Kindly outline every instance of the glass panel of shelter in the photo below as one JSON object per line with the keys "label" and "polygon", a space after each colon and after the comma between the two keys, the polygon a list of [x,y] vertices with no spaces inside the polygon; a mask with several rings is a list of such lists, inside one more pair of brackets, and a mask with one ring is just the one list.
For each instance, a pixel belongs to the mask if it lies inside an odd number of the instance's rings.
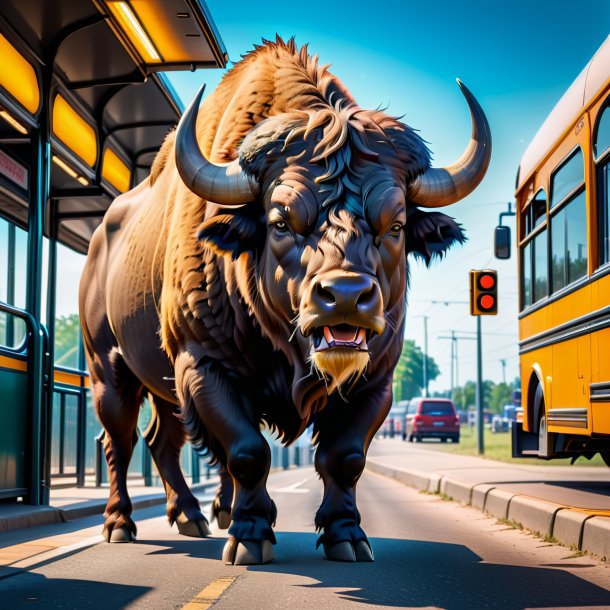
{"label": "glass panel of shelter", "polygon": [[[14,223],[0,216],[0,301],[19,308],[25,308],[26,294],[27,260],[27,232],[22,229]],[[27,331],[25,321],[5,313],[0,311],[0,347],[19,348],[24,344]]]}

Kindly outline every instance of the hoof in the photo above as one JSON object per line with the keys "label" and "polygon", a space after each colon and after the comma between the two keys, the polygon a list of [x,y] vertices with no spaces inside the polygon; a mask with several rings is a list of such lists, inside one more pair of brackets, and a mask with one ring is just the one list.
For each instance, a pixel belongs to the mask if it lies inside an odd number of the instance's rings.
{"label": "hoof", "polygon": [[354,547],[356,557],[356,561],[361,562],[374,562],[374,555],[372,550],[368,543],[364,540],[360,540]]}
{"label": "hoof", "polygon": [[229,512],[222,510],[220,510],[216,516],[217,522],[219,529],[225,530],[229,528],[231,521],[231,516]]}
{"label": "hoof", "polygon": [[365,540],[361,540],[354,545],[347,541],[343,541],[334,545],[324,545],[324,551],[326,556],[329,560],[347,562],[374,562],[374,556],[369,544]]}
{"label": "hoof", "polygon": [[269,540],[257,541],[244,541],[238,542],[234,537],[228,539],[223,550],[222,561],[228,565],[253,565],[269,563],[275,559],[272,544]]}
{"label": "hoof", "polygon": [[207,522],[204,518],[196,520],[189,520],[184,513],[180,513],[176,519],[176,523],[179,533],[186,536],[204,538],[210,536],[211,532]]}
{"label": "hoof", "polygon": [[136,539],[135,535],[126,527],[121,527],[117,528],[114,528],[111,530],[105,527],[102,534],[106,542],[111,543],[130,543],[135,541]]}
{"label": "hoof", "polygon": [[350,542],[346,541],[342,541],[334,545],[330,545],[324,544],[324,551],[326,556],[329,560],[347,562],[356,562],[356,554]]}

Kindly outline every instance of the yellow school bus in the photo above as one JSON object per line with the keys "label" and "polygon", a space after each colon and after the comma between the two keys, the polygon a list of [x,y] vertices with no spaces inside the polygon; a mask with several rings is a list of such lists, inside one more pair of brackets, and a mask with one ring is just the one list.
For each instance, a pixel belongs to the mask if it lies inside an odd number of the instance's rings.
{"label": "yellow school bus", "polygon": [[610,60],[610,36],[566,92],[543,124],[523,155],[517,176],[516,195],[517,233],[520,294],[519,312],[519,341],[523,418],[513,429],[513,455],[538,457],[546,459],[584,456],[591,457],[598,451],[610,466]]}

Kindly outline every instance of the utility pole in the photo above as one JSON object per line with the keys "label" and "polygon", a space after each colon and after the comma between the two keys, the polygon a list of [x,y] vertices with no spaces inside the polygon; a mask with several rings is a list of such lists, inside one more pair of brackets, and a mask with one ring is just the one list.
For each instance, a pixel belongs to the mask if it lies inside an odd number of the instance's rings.
{"label": "utility pole", "polygon": [[506,377],[505,373],[506,365],[506,360],[504,359],[500,359],[500,362],[502,366],[503,383],[506,384]]}
{"label": "utility pole", "polygon": [[428,366],[428,332],[427,328],[428,316],[423,316],[424,322],[424,345],[423,368],[423,377],[424,393],[424,397],[428,397],[428,372],[427,368]]}
{"label": "utility pole", "polygon": [[455,331],[451,330],[451,336],[451,385],[450,394],[452,401],[454,396],[454,389],[455,385],[454,380],[454,368],[455,346]]}
{"label": "utility pole", "polygon": [[463,336],[457,336],[457,332],[471,332],[469,331],[459,331],[449,330],[443,332],[449,332],[452,336],[438,336],[439,339],[452,340],[451,361],[451,398],[454,398],[453,393],[454,395],[455,388],[459,387],[459,381],[458,368],[459,364],[458,353],[459,340],[475,340],[477,337]]}

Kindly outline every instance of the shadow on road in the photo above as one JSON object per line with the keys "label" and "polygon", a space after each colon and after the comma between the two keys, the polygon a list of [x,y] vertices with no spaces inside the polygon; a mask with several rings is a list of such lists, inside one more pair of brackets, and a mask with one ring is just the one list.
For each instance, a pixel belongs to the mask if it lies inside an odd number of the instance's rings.
{"label": "shadow on road", "polygon": [[431,542],[371,538],[376,558],[375,563],[340,563],[324,560],[321,551],[315,551],[315,535],[299,533],[278,533],[275,562],[264,566],[251,566],[250,571],[256,571],[304,576],[319,581],[314,584],[301,585],[305,588],[324,588],[341,589],[336,593],[340,598],[374,605],[396,607],[426,607],[433,606],[454,610],[469,608],[491,608],[505,610],[515,610],[527,607],[593,607],[610,605],[610,592],[560,569],[519,567],[521,566],[483,563],[480,557],[462,545]]}
{"label": "shadow on road", "polygon": [[79,610],[83,608],[126,608],[151,590],[149,587],[100,582],[90,580],[49,578],[33,572],[26,573],[16,570],[20,578],[11,578],[1,586],[0,597],[2,607],[8,609],[33,608],[61,608],[65,610]]}

